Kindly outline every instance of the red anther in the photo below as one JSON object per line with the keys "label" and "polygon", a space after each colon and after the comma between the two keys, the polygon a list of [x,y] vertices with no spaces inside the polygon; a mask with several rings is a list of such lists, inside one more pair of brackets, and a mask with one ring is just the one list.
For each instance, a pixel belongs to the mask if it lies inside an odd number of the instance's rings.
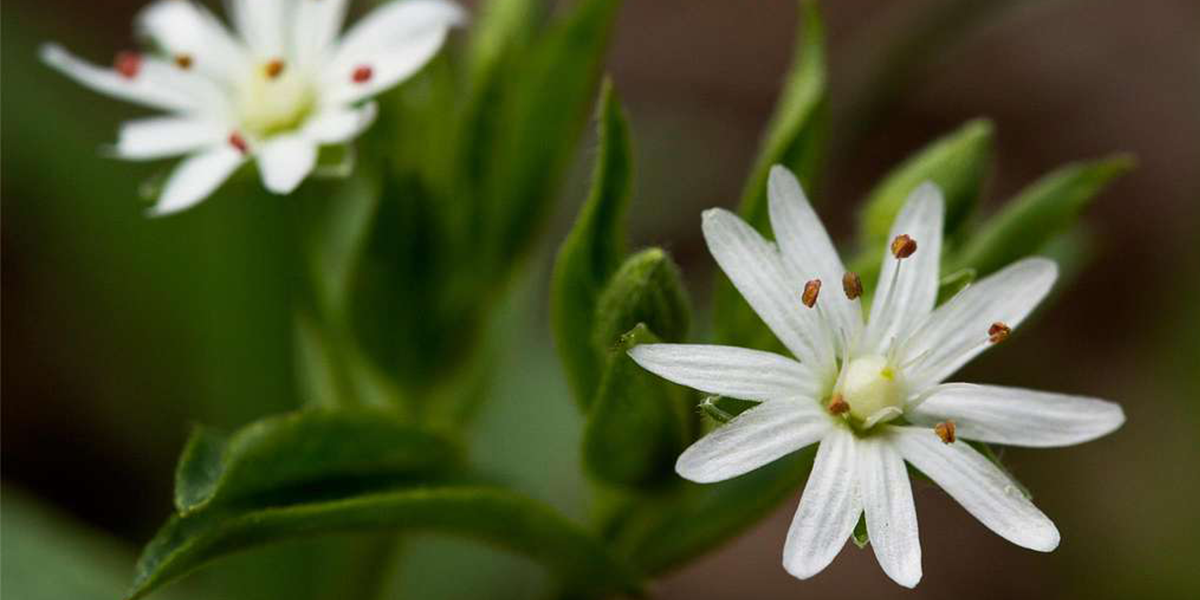
{"label": "red anther", "polygon": [[363,65],[358,67],[352,72],[352,81],[359,84],[363,84],[371,80],[373,76],[373,69],[369,66]]}
{"label": "red anther", "polygon": [[230,134],[228,141],[230,145],[244,155],[248,152],[248,147],[247,143],[240,133],[234,132]]}
{"label": "red anther", "polygon": [[114,60],[114,68],[121,76],[127,79],[132,79],[136,77],[141,70],[142,62],[142,56],[136,52],[124,51],[117,54]]}

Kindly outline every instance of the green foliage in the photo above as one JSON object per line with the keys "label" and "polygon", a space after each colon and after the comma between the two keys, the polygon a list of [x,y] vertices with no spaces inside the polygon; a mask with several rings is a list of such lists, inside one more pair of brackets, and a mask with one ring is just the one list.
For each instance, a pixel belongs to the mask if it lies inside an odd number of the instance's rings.
{"label": "green foliage", "polygon": [[992,156],[993,127],[990,121],[978,119],[966,123],[957,130],[933,142],[891,171],[867,196],[860,222],[861,238],[873,257],[879,257],[878,249],[888,243],[887,236],[893,221],[912,191],[925,181],[932,181],[940,187],[944,196],[946,209],[945,230],[949,234],[956,231],[976,205]]}
{"label": "green foliage", "polygon": [[946,208],[945,232],[951,236],[960,231],[977,204],[983,182],[988,172],[992,155],[993,127],[990,121],[978,119],[966,123],[957,130],[933,142],[892,170],[868,195],[860,218],[859,231],[860,252],[850,265],[850,269],[860,275],[866,289],[872,290],[878,277],[881,256],[888,242],[887,236],[893,221],[913,190],[926,181],[933,181],[942,189]]}
{"label": "green foliage", "polygon": [[1124,154],[1091,162],[1070,164],[1048,174],[1024,190],[999,213],[993,217],[974,234],[951,262],[956,267],[973,267],[982,275],[986,275],[1020,258],[1040,251],[1057,236],[1067,231],[1075,222],[1082,209],[1116,178],[1130,170],[1134,165],[1132,158]]}
{"label": "green foliage", "polygon": [[194,430],[177,467],[175,505],[183,516],[203,509],[255,499],[289,497],[318,490],[326,494],[345,486],[358,486],[423,478],[446,472],[460,464],[461,450],[449,440],[408,423],[391,410],[363,408],[333,410],[314,408],[253,423],[227,438],[204,428]]}
{"label": "green foliage", "polygon": [[394,530],[444,532],[492,543],[527,556],[547,566],[568,588],[592,595],[636,591],[635,577],[591,536],[544,505],[498,488],[476,487],[434,487],[365,494],[340,499],[201,511],[189,516],[172,518],[148,545],[137,565],[134,585],[127,598],[135,600],[217,558],[260,545],[333,532]]}
{"label": "green foliage", "polygon": [[[762,233],[769,234],[768,204],[766,197],[767,180],[772,165],[781,164],[793,170],[809,192],[813,192],[816,172],[821,160],[825,124],[826,84],[824,30],[816,2],[804,1],[799,4],[803,15],[801,40],[796,44],[795,55],[780,97],[741,197],[739,212],[744,219]],[[717,340],[721,343],[762,348],[773,339],[765,327],[724,276],[718,275],[714,291],[714,323]]]}
{"label": "green foliage", "polygon": [[603,378],[592,407],[584,434],[583,449],[585,464],[593,475],[606,482],[626,486],[646,486],[655,484],[671,477],[676,456],[691,439],[692,419],[686,404],[687,394],[685,390],[644,370],[627,355],[628,351],[639,344],[656,343],[660,340],[642,323],[623,336],[609,354]]}
{"label": "green foliage", "polygon": [[601,292],[620,265],[624,249],[623,217],[631,191],[632,167],[628,128],[619,100],[610,83],[606,82],[601,91],[598,119],[599,148],[591,192],[568,236],[558,251],[551,283],[551,319],[557,348],[574,395],[582,406],[586,406],[599,383],[602,358],[592,344],[596,307]]}
{"label": "green foliage", "polygon": [[520,69],[513,72],[506,96],[493,111],[495,124],[487,129],[497,132],[492,146],[479,208],[486,259],[501,261],[495,266],[502,275],[528,250],[547,219],[553,192],[568,165],[590,102],[597,86],[613,20],[621,3],[617,0],[580,0],[568,14],[551,25],[522,59]]}

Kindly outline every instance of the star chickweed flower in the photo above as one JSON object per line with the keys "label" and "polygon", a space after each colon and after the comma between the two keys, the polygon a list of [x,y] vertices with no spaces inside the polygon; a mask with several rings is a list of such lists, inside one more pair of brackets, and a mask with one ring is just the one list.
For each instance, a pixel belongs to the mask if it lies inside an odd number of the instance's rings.
{"label": "star chickweed flower", "polygon": [[914,190],[893,224],[869,318],[863,319],[861,280],[845,268],[793,174],[776,166],[769,178],[769,210],[778,248],[733,214],[717,208],[704,212],[703,229],[710,251],[736,288],[795,358],[762,351],[715,345],[655,344],[638,346],[629,353],[641,366],[669,380],[708,393],[761,402],[693,444],[679,457],[676,468],[681,477],[704,484],[736,477],[817,442],[820,446],[784,546],[783,567],[798,579],[812,577],[833,561],[864,514],[871,545],[884,572],[902,586],[915,587],[922,575],[918,528],[906,461],[928,476],[988,528],[1019,546],[1050,552],[1059,544],[1059,531],[999,467],[963,440],[1031,447],[1072,446],[1110,433],[1125,421],[1120,406],[1103,400],[1013,388],[941,382],[986,348],[1004,340],[1048,293],[1058,273],[1055,263],[1043,258],[1023,259],[970,286],[936,309],[944,209],[940,190],[929,182]]}
{"label": "star chickweed flower", "polygon": [[409,0],[387,3],[373,11],[339,38],[348,0],[228,0],[227,6],[236,33],[232,33],[208,11],[190,0],[159,0],[137,16],[136,27],[159,51],[150,56],[126,51],[118,54],[111,68],[96,67],[75,57],[56,44],[46,44],[41,53],[44,61],[86,86],[114,97],[171,113],[123,123],[113,152],[118,158],[145,160],[187,155],[168,178],[152,214],[167,214],[189,208],[210,195],[245,161],[256,159],[265,188],[277,194],[289,194],[315,169],[319,146],[349,142],[373,122],[377,109],[370,99],[410,77],[437,53],[451,27],[464,22],[465,12],[448,0]]}

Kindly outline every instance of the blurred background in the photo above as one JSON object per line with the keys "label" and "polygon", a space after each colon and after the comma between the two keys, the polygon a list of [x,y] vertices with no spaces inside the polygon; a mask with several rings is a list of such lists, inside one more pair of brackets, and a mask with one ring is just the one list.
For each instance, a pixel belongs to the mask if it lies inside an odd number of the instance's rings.
{"label": "blurred background", "polygon": [[[883,576],[870,552],[848,547],[829,569],[809,582],[794,581],[780,567],[781,548],[795,499],[726,547],[654,584],[661,598],[945,597],[1006,598],[1200,597],[1200,357],[1200,4],[1192,0],[893,0],[825,1],[831,80],[831,154],[815,202],[835,236],[849,232],[859,201],[881,175],[913,151],[972,117],[986,116],[996,123],[995,165],[986,187],[985,212],[1061,163],[1125,151],[1137,156],[1138,168],[1111,187],[1084,217],[1092,240],[1089,267],[1065,285],[1020,337],[969,366],[962,379],[1100,396],[1123,404],[1129,421],[1115,436],[1060,451],[1008,450],[1004,459],[1063,533],[1061,548],[1048,556],[1025,551],[993,535],[935,487],[916,484],[926,578],[914,592],[900,588]],[[248,182],[235,183],[195,210],[168,219],[146,220],[137,190],[163,166],[117,163],[97,152],[135,110],[82,89],[36,62],[37,44],[59,39],[96,61],[133,44],[129,23],[142,1],[9,0],[3,12],[2,335],[3,592],[11,599],[117,597],[128,585],[137,550],[171,511],[172,468],[192,422],[230,428],[298,405],[293,379],[289,200],[262,201]],[[632,216],[635,244],[662,244],[678,259],[703,313],[714,266],[700,239],[699,211],[710,206],[733,207],[790,58],[796,18],[794,1],[626,0],[607,66],[629,109],[638,169]],[[474,425],[472,459],[573,516],[585,515],[586,484],[579,470],[579,417],[568,399],[545,319],[549,261],[584,196],[593,140],[586,140],[543,250],[537,253],[500,325],[505,351],[489,402]],[[545,576],[524,559],[458,541],[421,535],[393,562],[381,598],[529,597]],[[202,589],[210,598],[337,598],[341,568],[383,558],[336,551],[354,540],[326,539],[269,548],[224,561],[162,596]]]}

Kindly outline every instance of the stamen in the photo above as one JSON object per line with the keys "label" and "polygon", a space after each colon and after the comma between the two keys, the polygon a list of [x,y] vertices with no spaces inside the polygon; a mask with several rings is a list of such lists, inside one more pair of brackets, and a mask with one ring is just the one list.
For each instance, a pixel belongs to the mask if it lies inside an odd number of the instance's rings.
{"label": "stamen", "polygon": [[814,279],[807,282],[805,285],[802,296],[802,301],[805,306],[812,309],[816,304],[822,285],[820,279]]}
{"label": "stamen", "polygon": [[135,52],[124,51],[117,54],[114,60],[114,68],[121,76],[127,79],[133,79],[137,76],[141,69],[142,63],[142,59],[141,55]]}
{"label": "stamen", "polygon": [[228,139],[229,144],[241,153],[246,155],[248,152],[248,144],[239,132],[232,132]]}
{"label": "stamen", "polygon": [[993,344],[996,344],[1004,341],[1011,335],[1011,328],[1002,322],[994,322],[988,330],[989,341]]}
{"label": "stamen", "polygon": [[359,84],[364,84],[371,80],[373,76],[373,68],[367,65],[360,65],[352,72],[352,81]]}
{"label": "stamen", "polygon": [[836,392],[832,397],[828,407],[830,414],[839,415],[846,413],[850,410],[850,405],[845,400],[842,394]]}
{"label": "stamen", "polygon": [[891,251],[897,260],[902,260],[911,256],[917,249],[917,242],[906,234],[901,234],[894,239],[891,245]]}
{"label": "stamen", "polygon": [[174,57],[174,62],[180,69],[187,70],[191,68],[194,62],[192,56],[188,54],[179,54]]}
{"label": "stamen", "polygon": [[848,299],[852,301],[857,299],[861,296],[863,291],[861,279],[856,273],[848,272],[843,277],[843,290]]}
{"label": "stamen", "polygon": [[948,420],[938,424],[934,428],[934,432],[941,440],[945,444],[950,444],[956,441],[955,431],[956,427],[954,421]]}
{"label": "stamen", "polygon": [[271,79],[276,79],[281,75],[285,67],[285,63],[280,59],[274,59],[265,64],[264,71],[267,77]]}

